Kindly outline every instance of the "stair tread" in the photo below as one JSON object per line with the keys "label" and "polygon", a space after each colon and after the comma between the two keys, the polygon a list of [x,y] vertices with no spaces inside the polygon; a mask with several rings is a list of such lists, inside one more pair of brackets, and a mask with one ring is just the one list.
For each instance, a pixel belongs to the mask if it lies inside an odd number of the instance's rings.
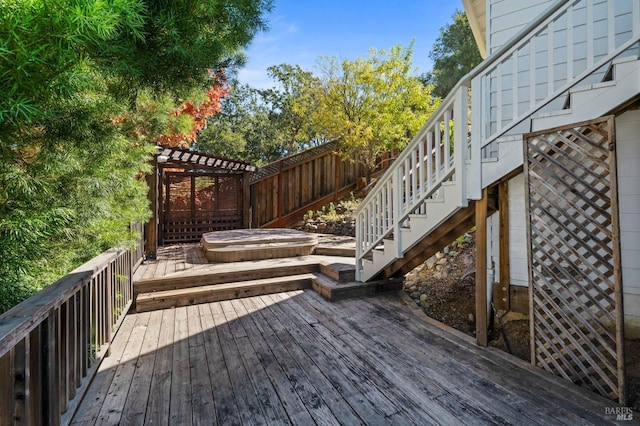
{"label": "stair tread", "polygon": [[165,290],[152,292],[139,293],[136,301],[140,302],[162,298],[166,298],[177,297],[191,294],[195,295],[212,292],[221,292],[236,288],[240,289],[250,287],[273,284],[277,284],[294,281],[309,280],[313,279],[316,275],[312,273],[304,273],[306,274],[289,275],[280,277],[257,279],[245,281],[240,281],[200,286],[169,290]]}
{"label": "stair tread", "polygon": [[336,300],[351,297],[360,297],[372,294],[379,291],[400,290],[402,286],[403,279],[389,279],[377,281],[366,282],[352,281],[343,283],[337,282],[321,273],[317,273],[312,282],[312,286],[315,291],[327,299],[332,300]]}
{"label": "stair tread", "polygon": [[318,265],[329,261],[333,262],[337,259],[346,262],[352,259],[350,256],[318,255],[299,256],[290,258],[270,259],[225,263],[214,263],[198,265],[198,267],[165,275],[160,277],[142,278],[135,280],[136,284],[150,284],[156,282],[163,282],[169,279],[187,279],[200,278],[216,274],[228,274],[230,275],[282,269],[283,268]]}

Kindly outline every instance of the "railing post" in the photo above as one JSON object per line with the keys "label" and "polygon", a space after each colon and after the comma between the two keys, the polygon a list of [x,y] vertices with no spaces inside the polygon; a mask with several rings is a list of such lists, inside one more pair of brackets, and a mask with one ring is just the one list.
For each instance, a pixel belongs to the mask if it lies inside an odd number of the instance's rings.
{"label": "railing post", "polygon": [[467,113],[468,109],[467,104],[467,87],[461,86],[455,98],[453,107],[454,115],[454,163],[457,186],[457,205],[460,207],[467,207],[468,203],[467,194],[467,187],[469,183],[467,177],[466,162],[467,140]]}
{"label": "railing post", "polygon": [[362,259],[362,255],[363,233],[361,229],[363,225],[362,214],[360,214],[356,217],[355,230],[356,247],[355,270],[355,277],[356,281],[361,281]]}
{"label": "railing post", "polygon": [[394,239],[396,246],[396,257],[398,258],[402,257],[401,234],[401,225],[400,218],[402,213],[403,195],[403,181],[402,166],[399,164],[393,177],[395,181],[393,185],[393,188],[395,192],[393,199],[393,208],[394,228],[393,232],[394,234]]}
{"label": "railing post", "polygon": [[467,199],[478,200],[482,198],[482,165],[481,152],[482,130],[483,123],[482,118],[482,100],[481,77],[475,77],[471,83],[472,111],[471,126],[471,138],[470,161],[467,171]]}

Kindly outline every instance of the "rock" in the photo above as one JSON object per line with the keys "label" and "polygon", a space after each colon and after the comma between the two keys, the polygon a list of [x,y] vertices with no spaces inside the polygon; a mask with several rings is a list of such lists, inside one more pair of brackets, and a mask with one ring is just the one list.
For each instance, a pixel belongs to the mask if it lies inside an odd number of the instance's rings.
{"label": "rock", "polygon": [[434,267],[437,261],[436,257],[434,256],[432,256],[424,262],[424,266],[428,269],[426,270],[432,270]]}
{"label": "rock", "polygon": [[427,299],[428,298],[426,294],[421,294],[419,298],[421,303],[425,303]]}
{"label": "rock", "polygon": [[461,256],[460,262],[464,265],[470,265],[474,263],[475,261],[474,257],[468,254],[464,254],[466,255]]}
{"label": "rock", "polygon": [[437,261],[438,266],[439,265],[443,265],[447,263],[448,261],[449,260],[445,257],[441,258]]}
{"label": "rock", "polygon": [[439,260],[445,257],[445,256],[446,255],[441,252],[437,252],[435,255],[435,257]]}
{"label": "rock", "polygon": [[443,279],[447,277],[448,277],[449,274],[447,270],[446,269],[442,269],[438,271],[433,273],[432,277],[435,279]]}
{"label": "rock", "polygon": [[473,313],[469,313],[468,315],[468,319],[469,323],[473,323],[475,320],[474,314]]}
{"label": "rock", "polygon": [[419,292],[414,292],[410,294],[410,297],[414,299],[419,299],[421,295]]}

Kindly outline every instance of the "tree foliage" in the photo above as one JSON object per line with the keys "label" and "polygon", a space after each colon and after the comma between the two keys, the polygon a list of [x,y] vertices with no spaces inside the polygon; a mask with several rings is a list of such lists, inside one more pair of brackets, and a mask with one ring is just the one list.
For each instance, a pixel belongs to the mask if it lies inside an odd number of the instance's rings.
{"label": "tree foliage", "polygon": [[397,46],[386,51],[372,49],[367,57],[352,61],[346,60],[339,62],[334,58],[325,58],[323,65],[323,90],[316,118],[322,125],[328,137],[338,139],[341,153],[345,159],[360,161],[367,168],[369,176],[375,168],[381,154],[390,149],[404,147],[425,122],[429,116],[438,107],[438,100],[432,97],[430,85],[423,85],[419,79],[412,74],[411,63],[413,52],[412,46],[407,47]]}
{"label": "tree foliage", "polygon": [[275,81],[274,87],[267,90],[261,91],[261,96],[270,107],[270,119],[275,125],[277,142],[288,155],[307,148],[311,145],[324,142],[322,130],[314,119],[319,103],[321,83],[319,78],[309,71],[304,70],[298,65],[281,64],[268,68],[269,74]]}
{"label": "tree foliage", "polygon": [[412,72],[413,47],[396,46],[387,51],[373,49],[367,57],[341,61],[331,58],[321,58],[320,73],[315,74],[296,65],[283,64],[270,67],[268,72],[274,81],[273,88],[261,90],[233,83],[228,97],[223,100],[221,113],[209,118],[206,128],[200,131],[193,146],[197,149],[224,156],[244,159],[258,165],[270,162],[328,140],[339,140],[340,153],[344,159],[362,162],[369,172],[375,169],[381,154],[390,149],[403,147],[437,107],[439,101],[431,95],[432,86],[423,84]]}
{"label": "tree foliage", "polygon": [[458,10],[452,17],[453,22],[444,26],[440,30],[440,34],[432,48],[429,56],[433,61],[433,70],[423,76],[423,80],[434,85],[433,95],[445,98],[458,81],[479,64],[482,60],[465,13]]}
{"label": "tree foliage", "polygon": [[193,146],[198,150],[210,152],[220,156],[239,158],[257,165],[268,163],[307,148],[312,145],[323,142],[323,132],[314,118],[318,107],[320,91],[320,80],[312,73],[296,65],[282,64],[268,68],[269,75],[274,79],[274,87],[267,89],[255,89],[233,81],[228,95],[222,102],[221,114],[209,117],[206,128],[200,131]]}
{"label": "tree foliage", "polygon": [[276,124],[270,120],[270,106],[263,101],[262,91],[240,84],[236,81],[231,81],[229,93],[222,101],[220,113],[208,118],[206,127],[200,131],[192,146],[200,151],[212,153],[221,157],[238,158],[258,166],[282,158],[284,149],[276,142]]}
{"label": "tree foliage", "polygon": [[221,110],[221,100],[228,95],[228,88],[223,72],[217,72],[212,88],[205,95],[205,99],[199,104],[193,100],[185,102],[173,111],[170,115],[166,132],[161,135],[156,139],[159,144],[163,146],[187,146],[196,140],[198,132],[206,127],[208,118],[218,114]]}
{"label": "tree foliage", "polygon": [[187,141],[208,116],[215,112],[223,92],[209,71],[242,64],[242,49],[265,24],[262,15],[271,8],[271,0],[236,0],[159,2],[147,0],[61,0],[53,3],[42,0],[2,0],[0,6],[0,196],[0,312],[104,249],[133,240],[128,225],[134,221],[144,221],[148,217],[147,190],[143,176],[157,139],[181,133]]}

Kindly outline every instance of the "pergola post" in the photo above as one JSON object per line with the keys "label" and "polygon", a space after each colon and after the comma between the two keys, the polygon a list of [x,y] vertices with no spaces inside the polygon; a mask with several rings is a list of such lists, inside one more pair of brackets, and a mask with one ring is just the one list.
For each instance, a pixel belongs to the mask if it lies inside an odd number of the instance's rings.
{"label": "pergola post", "polygon": [[157,155],[154,155],[152,162],[152,172],[146,175],[147,186],[149,187],[148,198],[152,215],[146,224],[145,231],[145,257],[149,260],[155,260],[158,246],[158,207],[159,203],[158,198],[158,166]]}

